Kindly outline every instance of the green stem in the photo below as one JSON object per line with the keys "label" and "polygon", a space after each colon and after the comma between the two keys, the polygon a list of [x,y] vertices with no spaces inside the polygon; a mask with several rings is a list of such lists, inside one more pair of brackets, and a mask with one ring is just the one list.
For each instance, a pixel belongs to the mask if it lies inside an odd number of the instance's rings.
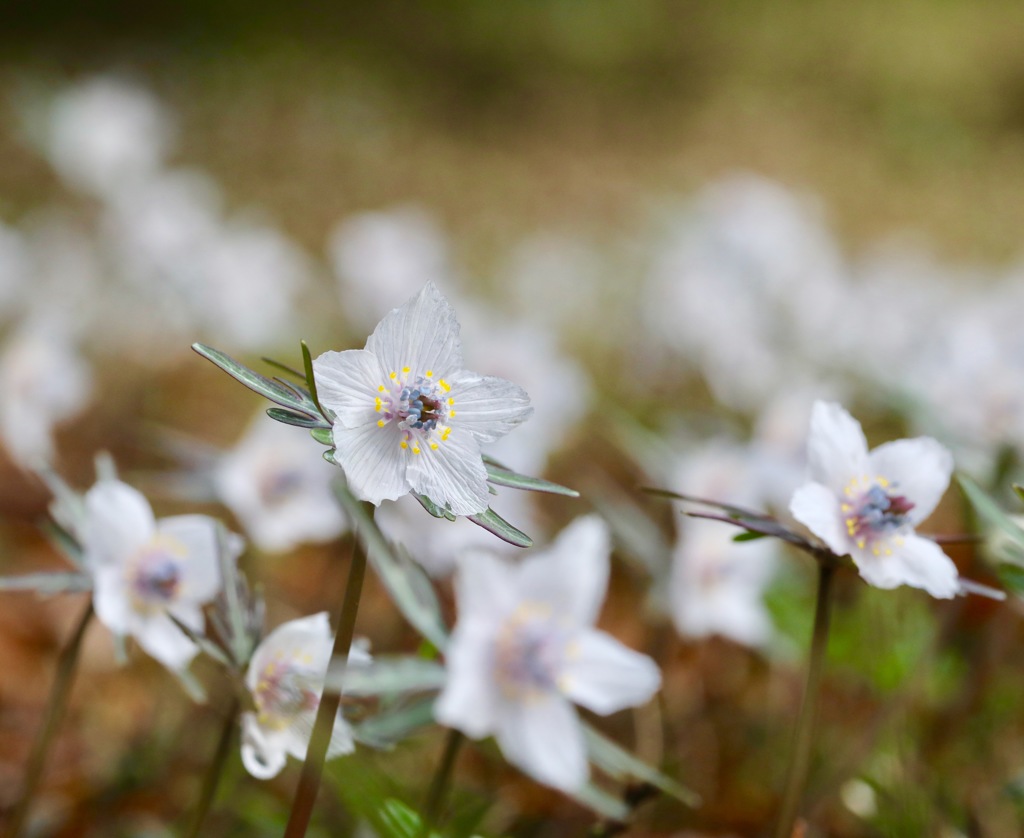
{"label": "green stem", "polygon": [[205,819],[214,800],[235,730],[240,709],[240,702],[237,697],[233,697],[229,706],[213,758],[203,782],[201,797],[193,818],[191,827],[187,833],[188,838],[198,838]]}
{"label": "green stem", "polygon": [[439,766],[433,777],[424,808],[419,834],[420,838],[425,838],[429,836],[433,827],[438,820],[451,780],[455,763],[460,748],[464,740],[463,734],[455,729],[450,729],[446,740],[445,749]]}
{"label": "green stem", "polygon": [[[319,789],[324,764],[341,700],[339,691],[325,689],[321,699],[302,771],[286,829],[285,838],[304,838]],[[366,553],[357,537],[354,542],[344,600],[339,617],[332,655],[333,660],[347,661],[353,638],[356,618],[366,569]]]}
{"label": "green stem", "polygon": [[792,838],[800,801],[808,773],[815,721],[820,693],[820,684],[828,641],[831,605],[832,581],[836,569],[830,562],[819,562],[819,576],[812,643],[806,683],[796,728],[795,739],[779,816],[774,834],[776,838]]}
{"label": "green stem", "polygon": [[43,723],[28,760],[22,794],[13,812],[5,833],[5,838],[16,838],[20,835],[34,796],[40,783],[49,751],[66,709],[73,678],[86,629],[93,615],[92,599],[83,613],[71,638],[59,656],[56,675],[44,716]]}

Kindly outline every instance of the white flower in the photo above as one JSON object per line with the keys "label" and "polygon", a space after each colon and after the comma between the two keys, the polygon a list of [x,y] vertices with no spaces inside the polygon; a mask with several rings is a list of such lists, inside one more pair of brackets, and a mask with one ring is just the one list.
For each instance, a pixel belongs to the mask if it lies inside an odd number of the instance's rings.
{"label": "white flower", "polygon": [[610,538],[602,520],[591,516],[574,521],[549,549],[514,565],[484,553],[469,555],[460,562],[456,585],[459,616],[447,654],[448,680],[434,708],[437,720],[476,739],[493,733],[506,759],[540,781],[564,790],[578,789],[588,778],[586,748],[574,701],[601,716],[648,701],[660,686],[660,672],[653,661],[593,627],[608,583]]}
{"label": "white flower", "polygon": [[957,568],[936,543],[915,534],[913,528],[933,511],[948,486],[953,466],[951,454],[934,439],[923,437],[886,443],[869,452],[860,424],[836,403],[815,402],[812,414],[808,452],[811,481],[794,493],[789,511],[839,555],[850,554],[865,581],[879,588],[893,588],[904,584],[923,589],[938,598],[952,598],[959,590]]}
{"label": "white flower", "polygon": [[[322,612],[305,618],[293,620],[278,626],[261,642],[250,661],[246,681],[257,711],[243,714],[241,752],[244,765],[251,774],[262,779],[273,777],[282,769],[289,754],[300,760],[305,759],[332,652],[333,642],[327,612]],[[329,758],[352,752],[354,745],[351,728],[338,712],[327,754]],[[370,663],[370,657],[365,651],[353,648],[349,656],[350,663]]]}
{"label": "white flower", "polygon": [[530,416],[529,396],[518,386],[503,379],[464,371],[455,312],[431,282],[416,297],[383,318],[367,341],[365,349],[323,353],[312,364],[321,403],[337,415],[332,429],[336,455],[356,496],[378,505],[384,499],[393,500],[411,491],[423,494],[460,516],[484,512],[490,498],[479,444],[495,441]]}
{"label": "white flower", "polygon": [[[170,669],[183,670],[198,652],[198,646],[175,624],[174,619],[200,634],[204,627],[203,604],[212,600],[222,587],[219,552],[218,521],[203,515],[181,515],[155,520],[151,507],[142,494],[121,481],[106,479],[95,484],[84,496],[86,515],[82,533],[85,561],[94,579],[94,606],[99,620],[117,635],[132,635],[143,649]],[[234,535],[226,541],[232,562],[241,551],[241,539]]]}
{"label": "white flower", "polygon": [[330,487],[333,470],[323,459],[317,446],[302,429],[289,427],[270,420],[260,411],[238,444],[219,461],[214,476],[219,497],[239,519],[251,541],[264,551],[286,552],[305,542],[324,542],[337,537],[345,530],[346,521]]}

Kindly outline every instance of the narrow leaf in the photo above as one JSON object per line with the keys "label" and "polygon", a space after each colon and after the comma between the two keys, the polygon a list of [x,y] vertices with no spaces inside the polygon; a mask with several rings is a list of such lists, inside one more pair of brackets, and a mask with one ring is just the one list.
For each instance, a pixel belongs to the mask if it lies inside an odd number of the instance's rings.
{"label": "narrow leaf", "polygon": [[267,409],[267,415],[274,420],[285,424],[312,429],[323,429],[330,430],[330,428],[322,418],[310,416],[304,413],[299,413],[275,407]]}
{"label": "narrow leaf", "polygon": [[968,499],[980,515],[990,524],[1002,530],[1020,547],[1024,547],[1024,530],[998,506],[998,504],[971,479],[963,475],[958,475],[957,478]]}
{"label": "narrow leaf", "polygon": [[304,340],[300,342],[303,360],[306,382],[309,392],[312,401],[321,415],[326,418],[333,418],[333,414],[326,412],[319,400],[315,380],[313,364],[311,354],[308,346]]}
{"label": "narrow leaf", "polygon": [[737,517],[772,520],[769,515],[732,504],[696,496],[679,493],[669,490],[653,487],[639,487],[641,491],[653,496],[673,500],[684,501],[717,508],[722,510],[732,517]]}
{"label": "narrow leaf", "polygon": [[490,508],[482,513],[467,516],[469,520],[493,534],[500,539],[512,545],[527,548],[533,545],[532,539],[527,535],[506,521]]}
{"label": "narrow leaf", "polygon": [[315,441],[326,446],[334,446],[332,427],[315,427],[310,430],[311,435]]}
{"label": "narrow leaf", "polygon": [[307,413],[314,407],[311,402],[305,402],[298,398],[295,393],[282,385],[254,371],[220,351],[200,343],[194,343],[192,349],[241,383],[258,394],[286,408]]}
{"label": "narrow leaf", "polygon": [[701,800],[698,794],[685,788],[669,777],[633,755],[599,732],[588,724],[584,724],[583,729],[589,757],[593,763],[612,778],[622,782],[634,779],[647,782],[693,809],[700,805]]}
{"label": "narrow leaf", "polygon": [[379,748],[389,748],[416,732],[434,724],[433,710],[435,698],[431,696],[417,699],[379,713],[356,725],[353,732],[356,739],[365,744]]}
{"label": "narrow leaf", "polygon": [[451,521],[455,521],[456,517],[449,508],[440,506],[427,496],[413,492],[412,495],[430,515],[436,518],[445,518]]}
{"label": "narrow leaf", "polygon": [[[332,482],[335,495],[354,527],[367,552],[367,556],[395,604],[407,619],[420,633],[437,647],[442,650],[447,644],[447,631],[436,596],[422,569],[411,560],[397,553],[378,528],[371,514],[351,493],[342,478]],[[325,452],[325,459],[331,452]]]}
{"label": "narrow leaf", "polygon": [[302,381],[306,380],[304,374],[300,371],[284,363],[262,355],[261,360],[269,365],[274,367],[292,376]]}
{"label": "narrow leaf", "polygon": [[326,686],[342,692],[346,695],[367,696],[389,695],[440,689],[446,681],[446,670],[441,664],[420,658],[404,657],[376,658],[369,664],[348,664],[332,661],[325,680]]}
{"label": "narrow leaf", "polygon": [[631,811],[625,802],[590,782],[567,795],[585,807],[591,810],[606,820],[622,823],[628,820]]}
{"label": "narrow leaf", "polygon": [[768,534],[764,532],[745,531],[736,535],[732,538],[733,541],[739,543],[756,540],[768,537]]}
{"label": "narrow leaf", "polygon": [[522,475],[498,465],[487,458],[483,458],[488,476],[488,481],[496,485],[520,490],[533,491],[572,497],[579,497],[579,492],[549,481],[538,478]]}
{"label": "narrow leaf", "polygon": [[52,595],[60,593],[70,593],[88,591],[92,589],[93,585],[91,577],[87,574],[74,572],[42,572],[14,576],[0,577],[0,591],[8,592],[21,591],[34,591],[42,595]]}
{"label": "narrow leaf", "polygon": [[1015,483],[1013,485],[1013,489],[1016,494],[1021,501],[1024,501],[1024,486]]}

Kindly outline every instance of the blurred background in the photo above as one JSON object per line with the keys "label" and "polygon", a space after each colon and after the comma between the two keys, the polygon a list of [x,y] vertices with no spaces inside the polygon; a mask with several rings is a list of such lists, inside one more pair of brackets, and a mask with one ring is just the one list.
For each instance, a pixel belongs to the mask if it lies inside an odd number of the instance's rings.
{"label": "blurred background", "polygon": [[[82,490],[92,483],[94,454],[110,450],[125,479],[147,492],[160,515],[199,510],[218,515],[251,541],[243,566],[267,597],[268,624],[338,606],[345,576],[345,523],[324,499],[331,471],[306,433],[259,418],[265,405],[188,349],[201,340],[266,371],[263,355],[298,365],[300,338],[318,352],[361,346],[377,320],[433,279],[460,315],[467,368],[515,379],[531,393],[537,415],[492,452],[507,465],[579,488],[581,501],[500,494],[494,508],[544,545],[571,518],[595,508],[614,526],[618,559],[602,626],[658,659],[666,678],[660,705],[602,723],[616,738],[704,796],[696,812],[661,798],[640,805],[631,835],[756,835],[772,819],[784,775],[811,622],[814,568],[766,541],[735,545],[727,528],[684,520],[679,509],[636,490],[651,484],[780,513],[803,476],[806,424],[814,398],[839,399],[863,421],[870,442],[928,432],[953,450],[959,467],[997,494],[1017,478],[1024,433],[1024,247],[1024,6],[1006,1],[703,3],[663,0],[306,4],[300,9],[228,0],[147,5],[13,0],[0,13],[0,574],[62,568],[62,558],[38,533],[50,496],[30,471],[46,462]],[[937,603],[918,590],[876,591],[847,574],[836,615],[809,807],[820,835],[1014,835],[1024,819],[1019,606],[972,599]],[[36,808],[38,836],[179,835],[212,752],[226,700],[213,667],[196,666],[213,697],[197,710],[170,676],[136,650],[126,667],[115,663],[108,631],[92,626],[66,724]],[[0,814],[13,804],[61,648],[86,602],[81,595],[0,594]],[[596,819],[584,809],[519,777],[487,745],[464,752],[454,808],[484,834],[582,834]],[[418,806],[442,736],[429,729],[395,752],[333,763],[316,835],[370,830],[369,785]],[[234,758],[210,823],[210,835],[280,835],[298,766],[266,784],[249,779]],[[381,508],[381,525],[435,575],[449,605],[451,556],[484,536],[464,521],[448,526],[401,502]],[[357,627],[382,652],[414,651],[418,641],[372,582]],[[958,534],[976,526],[954,488],[925,531]],[[986,552],[962,544],[947,548],[966,577],[993,583]]]}

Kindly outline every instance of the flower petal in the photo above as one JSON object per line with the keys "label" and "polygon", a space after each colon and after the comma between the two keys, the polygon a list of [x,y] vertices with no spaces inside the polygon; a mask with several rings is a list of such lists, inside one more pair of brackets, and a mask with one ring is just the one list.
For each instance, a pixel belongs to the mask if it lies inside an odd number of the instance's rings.
{"label": "flower petal", "polygon": [[393,310],[383,318],[367,341],[365,348],[378,358],[385,372],[401,370],[405,366],[410,367],[414,375],[421,375],[430,370],[438,377],[444,377],[461,369],[462,360],[459,328],[453,308],[431,281],[419,293],[399,308]]}
{"label": "flower petal", "polygon": [[891,493],[904,496],[914,505],[907,517],[915,525],[927,518],[934,509],[947,489],[953,469],[953,458],[949,451],[934,439],[927,437],[899,440],[883,444],[872,451],[868,457],[872,476],[882,476],[892,483]]}
{"label": "flower petal", "polygon": [[266,731],[259,724],[254,713],[243,713],[242,718],[242,736],[241,753],[243,764],[249,773],[259,779],[268,779],[277,775],[285,765],[287,757],[285,749],[276,741],[277,737]]}
{"label": "flower petal", "polygon": [[132,610],[129,602],[124,571],[122,567],[109,563],[98,565],[93,574],[93,601],[98,619],[115,635],[127,635],[132,619]]}
{"label": "flower petal", "polygon": [[356,428],[346,428],[336,421],[333,431],[337,459],[343,468],[351,490],[358,498],[378,505],[384,500],[394,500],[408,493],[410,486],[407,476],[407,452],[400,447],[402,433],[394,422],[382,428],[373,423]]}
{"label": "flower petal", "polygon": [[582,630],[569,646],[569,661],[562,671],[559,684],[561,690],[568,698],[601,716],[629,707],[645,704],[661,686],[661,671],[652,659],[627,647],[607,633],[595,630]]}
{"label": "flower petal", "polygon": [[460,428],[466,428],[482,443],[494,442],[528,418],[533,412],[528,395],[523,388],[502,378],[491,376],[483,376],[466,371],[450,376],[451,396],[454,400],[452,424]]}
{"label": "flower petal", "polygon": [[808,448],[809,469],[812,480],[823,484],[836,492],[841,492],[852,478],[864,475],[867,464],[867,443],[860,425],[840,404],[816,401],[812,410]]}
{"label": "flower petal", "polygon": [[789,509],[795,519],[806,526],[812,533],[822,539],[834,553],[841,556],[849,553],[851,546],[842,519],[839,500],[833,491],[820,483],[811,482],[798,489],[791,499]]}
{"label": "flower petal", "polygon": [[410,453],[407,473],[408,481],[414,491],[425,495],[441,506],[448,504],[455,515],[472,515],[486,510],[491,499],[486,480],[487,476],[477,441],[469,431],[459,428],[453,428],[447,439],[430,445],[423,443],[418,444],[419,453]]}
{"label": "flower petal", "polygon": [[555,692],[542,696],[536,696],[525,702],[504,702],[499,717],[496,738],[504,756],[512,763],[542,783],[567,791],[579,789],[586,781],[589,773],[581,727],[575,708],[563,697]]}
{"label": "flower petal", "polygon": [[[954,563],[936,543],[914,534],[909,534],[901,538],[901,544],[895,538],[884,544],[875,545],[880,549],[880,556],[869,550],[859,550],[852,554],[861,576],[870,584],[876,587],[889,589],[904,585],[922,589],[937,598],[953,598],[959,589],[958,573]],[[887,549],[893,552],[886,556]]]}
{"label": "flower petal", "polygon": [[256,689],[260,673],[275,658],[293,658],[296,648],[311,655],[312,659],[308,668],[326,671],[329,662],[333,644],[328,614],[324,611],[302,618],[289,621],[278,626],[263,639],[254,653],[247,672],[246,683],[251,691]]}
{"label": "flower petal", "polygon": [[447,681],[434,706],[434,717],[440,724],[460,730],[471,738],[479,739],[495,730],[498,701],[493,671],[493,634],[495,625],[493,621],[469,618],[462,615],[453,633],[446,654]]}
{"label": "flower petal", "polygon": [[131,486],[116,480],[101,480],[86,492],[84,499],[87,515],[83,533],[85,559],[88,566],[95,568],[104,563],[122,564],[148,541],[153,533],[155,524],[152,509],[144,496]]}
{"label": "flower petal", "polygon": [[178,628],[165,611],[150,614],[132,626],[132,633],[139,645],[151,656],[170,669],[179,670],[186,668],[199,651],[199,647]]}
{"label": "flower petal", "polygon": [[320,404],[336,413],[336,422],[347,428],[353,428],[376,422],[379,417],[375,410],[375,401],[378,395],[378,389],[387,379],[387,374],[383,369],[380,360],[371,352],[364,350],[327,351],[313,360],[314,379]]}
{"label": "flower petal", "polygon": [[519,566],[519,590],[522,598],[529,601],[549,603],[574,626],[591,626],[596,620],[606,593],[610,567],[609,556],[611,547],[608,527],[602,519],[595,515],[588,515],[577,519],[562,531],[550,547],[523,560]]}
{"label": "flower petal", "polygon": [[178,599],[202,604],[213,599],[222,587],[220,568],[218,557],[219,542],[218,535],[218,522],[207,516],[194,514],[167,517],[159,520],[156,525],[158,535],[167,537],[184,549],[178,566],[181,572],[181,588],[177,594]]}
{"label": "flower petal", "polygon": [[486,619],[495,625],[514,609],[519,601],[519,567],[486,551],[474,550],[458,555],[455,587],[460,625],[463,620],[474,618]]}

